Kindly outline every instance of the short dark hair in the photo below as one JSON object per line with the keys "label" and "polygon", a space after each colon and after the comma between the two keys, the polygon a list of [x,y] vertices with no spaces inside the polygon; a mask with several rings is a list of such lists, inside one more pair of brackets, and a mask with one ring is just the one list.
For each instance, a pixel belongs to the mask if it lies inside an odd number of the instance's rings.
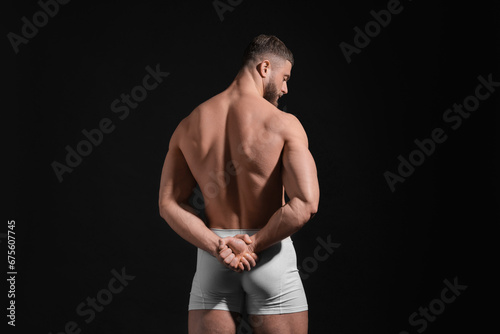
{"label": "short dark hair", "polygon": [[259,56],[268,55],[272,55],[289,61],[293,66],[294,60],[292,52],[290,51],[280,39],[275,36],[271,35],[267,35],[261,34],[253,39],[247,47],[244,52],[243,57],[243,66],[247,65],[251,61],[255,61],[259,60]]}

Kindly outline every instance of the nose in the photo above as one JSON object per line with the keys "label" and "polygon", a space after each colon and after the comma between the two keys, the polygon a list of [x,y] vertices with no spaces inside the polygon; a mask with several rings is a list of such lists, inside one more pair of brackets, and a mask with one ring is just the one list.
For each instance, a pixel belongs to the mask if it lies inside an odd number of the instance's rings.
{"label": "nose", "polygon": [[282,91],[283,95],[288,93],[288,90],[286,81],[283,81],[283,84],[281,88],[281,93]]}

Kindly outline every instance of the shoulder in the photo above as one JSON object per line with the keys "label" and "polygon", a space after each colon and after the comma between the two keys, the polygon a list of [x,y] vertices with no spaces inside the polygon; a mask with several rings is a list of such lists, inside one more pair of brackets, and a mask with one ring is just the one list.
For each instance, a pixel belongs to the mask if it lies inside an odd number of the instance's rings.
{"label": "shoulder", "polygon": [[307,135],[299,119],[295,115],[280,111],[281,128],[281,132],[285,142],[290,141],[299,141],[307,145],[308,145],[308,140]]}
{"label": "shoulder", "polygon": [[178,125],[175,131],[178,133],[189,134],[194,134],[199,132],[203,125],[206,125],[207,121],[213,117],[220,109],[226,105],[225,100],[222,92],[206,100],[195,107]]}
{"label": "shoulder", "polygon": [[300,128],[303,129],[302,125],[299,119],[294,115],[286,112],[280,111],[280,116],[282,117],[283,121],[286,125],[286,126],[291,127],[294,129]]}
{"label": "shoulder", "polygon": [[199,115],[200,111],[198,106],[189,114],[180,121],[172,134],[169,145],[170,148],[176,147],[180,147],[182,143],[188,135],[192,132],[193,125],[199,123]]}

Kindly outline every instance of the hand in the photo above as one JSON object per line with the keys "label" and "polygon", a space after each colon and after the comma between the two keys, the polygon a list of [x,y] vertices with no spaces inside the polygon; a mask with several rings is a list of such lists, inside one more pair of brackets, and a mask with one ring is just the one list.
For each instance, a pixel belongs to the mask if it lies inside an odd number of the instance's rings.
{"label": "hand", "polygon": [[229,268],[237,272],[241,272],[245,270],[250,271],[256,264],[257,256],[250,245],[252,241],[248,234],[239,234],[232,237],[227,237],[219,240],[219,255],[221,262]]}

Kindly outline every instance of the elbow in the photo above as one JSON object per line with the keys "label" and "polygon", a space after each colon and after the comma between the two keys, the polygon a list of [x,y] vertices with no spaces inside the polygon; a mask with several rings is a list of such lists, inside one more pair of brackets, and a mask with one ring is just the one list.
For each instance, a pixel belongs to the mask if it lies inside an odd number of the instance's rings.
{"label": "elbow", "polygon": [[165,220],[167,220],[167,216],[165,208],[161,205],[159,207],[159,213],[160,217],[164,219]]}
{"label": "elbow", "polygon": [[297,229],[302,228],[305,224],[311,220],[318,210],[318,201],[308,200],[299,200],[291,205],[294,210],[296,214],[296,221]]}
{"label": "elbow", "polygon": [[159,204],[159,215],[166,221],[168,221],[169,214],[169,210],[170,206],[167,201],[160,201]]}
{"label": "elbow", "polygon": [[303,216],[304,225],[308,222],[315,216],[318,211],[318,201],[306,201],[304,205],[304,218]]}
{"label": "elbow", "polygon": [[301,210],[303,214],[301,218],[302,224],[302,226],[306,224],[308,222],[315,216],[318,211],[319,203],[319,189],[314,189],[316,190],[308,192],[308,193],[303,197],[301,202],[302,206],[302,210]]}
{"label": "elbow", "polygon": [[317,214],[318,210],[319,203],[318,201],[316,202],[311,204],[309,212],[310,212],[310,216],[309,220],[311,219]]}
{"label": "elbow", "polygon": [[317,214],[319,206],[319,197],[320,199],[319,187],[313,194],[308,202],[308,208],[309,216],[308,221],[309,221]]}

